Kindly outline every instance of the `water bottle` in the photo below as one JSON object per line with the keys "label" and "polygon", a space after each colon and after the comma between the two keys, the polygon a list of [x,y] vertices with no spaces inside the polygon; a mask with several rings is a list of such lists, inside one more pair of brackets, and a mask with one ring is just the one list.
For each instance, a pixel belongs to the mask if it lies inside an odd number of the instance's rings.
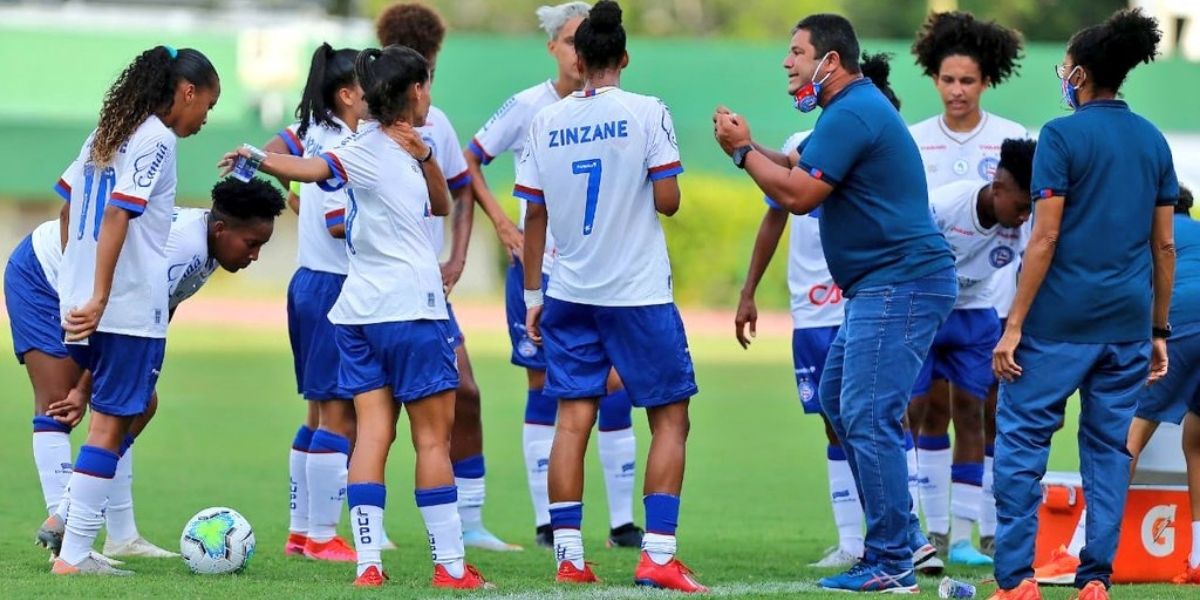
{"label": "water bottle", "polygon": [[231,173],[232,177],[240,181],[248,183],[253,178],[262,162],[266,157],[266,153],[249,144],[243,144],[242,148],[248,151],[252,155],[249,157],[239,154],[236,158]]}
{"label": "water bottle", "polygon": [[938,585],[938,597],[944,599],[975,598],[976,594],[976,588],[971,584],[955,580],[945,576]]}

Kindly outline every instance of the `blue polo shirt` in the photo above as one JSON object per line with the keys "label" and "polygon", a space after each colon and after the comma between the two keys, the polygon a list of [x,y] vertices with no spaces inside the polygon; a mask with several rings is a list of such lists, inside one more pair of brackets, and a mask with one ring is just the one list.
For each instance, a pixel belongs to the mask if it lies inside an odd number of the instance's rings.
{"label": "blue polo shirt", "polygon": [[1152,258],[1149,242],[1155,207],[1175,204],[1179,194],[1171,153],[1163,135],[1146,119],[1130,111],[1125,101],[1095,100],[1080,107],[1075,113],[1049,121],[1040,133],[1034,159],[1031,189],[1035,200],[1061,195],[1065,200],[1060,233],[1054,257],[1025,322],[1023,331],[1041,338],[1074,343],[1116,343],[1149,340],[1151,328]]}
{"label": "blue polo shirt", "polygon": [[1176,268],[1169,321],[1173,327],[1200,323],[1200,223],[1185,215],[1176,215],[1174,221],[1174,236],[1176,251]]}
{"label": "blue polo shirt", "polygon": [[917,146],[898,112],[866,77],[849,84],[825,106],[811,134],[800,146],[799,166],[812,176],[832,185],[834,189],[821,205],[820,228],[823,250],[835,282],[852,298],[860,289],[906,282],[954,267],[954,258],[948,244],[931,219],[923,162]]}

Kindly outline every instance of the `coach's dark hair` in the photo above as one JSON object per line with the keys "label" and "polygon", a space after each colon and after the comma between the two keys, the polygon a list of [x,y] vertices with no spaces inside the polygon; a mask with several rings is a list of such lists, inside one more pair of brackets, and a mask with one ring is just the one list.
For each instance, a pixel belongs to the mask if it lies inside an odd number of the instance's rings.
{"label": "coach's dark hair", "polygon": [[1190,189],[1181,185],[1179,197],[1174,210],[1175,214],[1189,214],[1194,202],[1193,195]]}
{"label": "coach's dark hair", "polygon": [[333,119],[333,109],[336,105],[336,96],[338,91],[355,83],[355,61],[360,51],[346,48],[335,50],[327,43],[322,43],[314,52],[311,63],[308,78],[303,92],[301,101],[296,110],[295,116],[299,121],[297,136],[303,139],[311,122],[340,130],[340,126]]}
{"label": "coach's dark hair", "polygon": [[212,205],[211,212],[215,220],[230,221],[272,220],[280,215],[286,206],[282,193],[273,185],[262,179],[254,178],[247,183],[228,177],[215,184],[211,191]]}
{"label": "coach's dark hair", "polygon": [[578,55],[589,69],[598,70],[618,66],[626,52],[627,35],[622,23],[622,10],[618,4],[611,0],[601,0],[591,8],[588,15],[580,24],[575,33],[574,44]]}
{"label": "coach's dark hair", "polygon": [[898,111],[901,107],[901,101],[892,88],[889,81],[890,73],[890,59],[892,55],[888,53],[871,54],[863,52],[860,66],[862,74],[871,81]]}
{"label": "coach's dark hair", "polygon": [[418,3],[396,3],[384,10],[376,20],[376,31],[381,47],[397,45],[409,47],[416,51],[428,61],[432,61],[440,51],[446,32],[446,27],[439,14],[429,7]]}
{"label": "coach's dark hair", "polygon": [[1014,179],[1020,190],[1030,190],[1034,152],[1036,148],[1036,143],[1033,139],[1019,138],[1009,138],[1002,142],[998,168],[1007,171]]}
{"label": "coach's dark hair", "polygon": [[852,25],[847,18],[835,14],[823,13],[808,16],[798,22],[792,31],[803,30],[808,31],[818,59],[829,52],[838,52],[843,66],[848,73],[855,74],[860,73],[859,57],[861,52],[859,42]]}
{"label": "coach's dark hair", "polygon": [[1019,33],[990,21],[986,22],[978,20],[970,13],[964,12],[931,13],[918,32],[912,50],[918,64],[927,76],[937,77],[944,59],[950,56],[966,56],[975,61],[979,67],[982,77],[994,88],[1019,70],[1017,62],[1022,56],[1022,42]]}
{"label": "coach's dark hair", "polygon": [[1150,63],[1157,55],[1157,46],[1162,36],[1157,20],[1144,14],[1140,9],[1125,9],[1115,13],[1103,23],[1086,28],[1076,33],[1069,42],[1067,52],[1076,64],[1087,70],[1095,88],[1117,92],[1128,74],[1138,63]]}
{"label": "coach's dark hair", "polygon": [[426,83],[429,79],[429,65],[426,59],[414,49],[397,45],[392,45],[382,49],[366,49],[359,53],[356,62],[356,75],[364,93],[364,97],[371,115],[383,125],[390,125],[400,119],[408,101],[407,90],[411,85]]}
{"label": "coach's dark hair", "polygon": [[110,163],[117,151],[150,115],[165,116],[172,108],[176,87],[184,79],[199,88],[211,89],[218,84],[218,74],[208,58],[198,51],[186,48],[177,50],[164,46],[157,46],[143,52],[126,67],[106,93],[91,148],[90,159],[99,166]]}

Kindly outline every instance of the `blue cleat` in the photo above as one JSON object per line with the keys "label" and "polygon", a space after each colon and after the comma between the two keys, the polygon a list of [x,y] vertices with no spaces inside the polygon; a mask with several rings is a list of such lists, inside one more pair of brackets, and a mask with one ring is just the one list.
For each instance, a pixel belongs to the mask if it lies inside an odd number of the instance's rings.
{"label": "blue cleat", "polygon": [[875,564],[870,564],[860,561],[845,572],[831,577],[822,578],[819,583],[823,589],[835,591],[856,592],[866,592],[908,594],[914,594],[919,592],[915,572],[911,569],[890,573],[883,565]]}
{"label": "blue cleat", "polygon": [[962,539],[952,544],[949,550],[948,557],[950,563],[969,566],[992,566],[994,563],[993,559],[975,549],[971,544],[969,540]]}

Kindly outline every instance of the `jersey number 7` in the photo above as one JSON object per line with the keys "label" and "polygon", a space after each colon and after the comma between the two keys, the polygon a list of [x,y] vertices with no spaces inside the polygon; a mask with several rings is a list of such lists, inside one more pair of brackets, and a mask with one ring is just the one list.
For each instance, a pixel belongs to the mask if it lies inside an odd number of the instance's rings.
{"label": "jersey number 7", "polygon": [[572,173],[578,175],[587,174],[587,184],[585,210],[583,226],[583,235],[590,235],[593,229],[594,219],[599,197],[599,192],[602,174],[602,161],[598,158],[593,159],[581,160],[572,163]]}

